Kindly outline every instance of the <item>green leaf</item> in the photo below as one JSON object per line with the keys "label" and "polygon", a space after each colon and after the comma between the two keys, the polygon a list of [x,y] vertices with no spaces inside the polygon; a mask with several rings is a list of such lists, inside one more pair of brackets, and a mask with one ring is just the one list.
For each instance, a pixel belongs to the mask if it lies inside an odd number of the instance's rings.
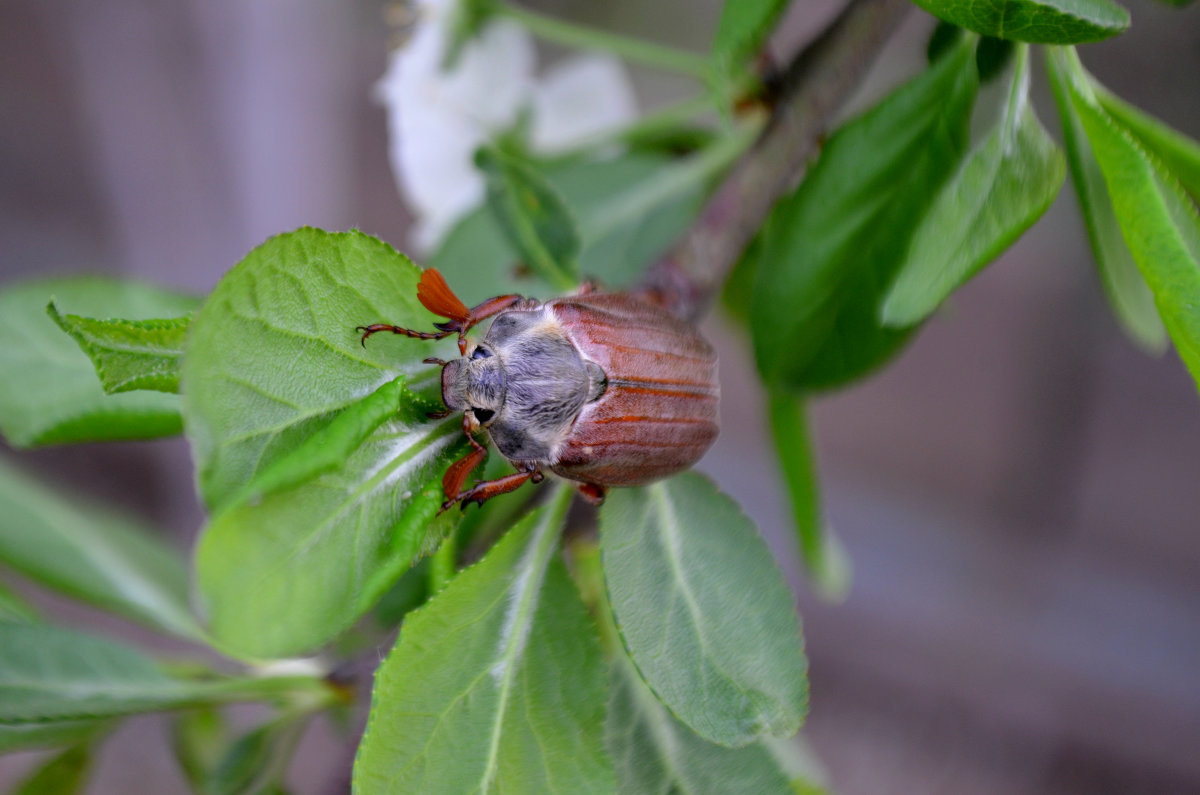
{"label": "green leaf", "polygon": [[62,315],[52,301],[47,307],[48,314],[60,328],[72,337],[92,362],[105,392],[111,394],[143,389],[172,393],[178,392],[178,365],[190,317],[146,320],[103,320],[70,314]]}
{"label": "green leaf", "polygon": [[1076,59],[1067,81],[1073,106],[1079,117],[1105,179],[1125,241],[1154,296],[1159,313],[1180,356],[1200,385],[1200,279],[1200,217],[1180,185],[1147,153],[1130,132],[1124,129],[1104,111],[1089,90],[1088,77]]}
{"label": "green leaf", "polygon": [[92,751],[88,744],[81,744],[69,748],[51,758],[34,771],[32,775],[20,783],[11,791],[12,795],[72,795],[83,792],[92,763]]}
{"label": "green leaf", "polygon": [[794,795],[798,792],[822,792],[812,784],[808,776],[798,775],[780,762],[765,742],[755,742],[740,748],[730,748],[707,741],[671,715],[645,684],[627,658],[613,664],[610,677],[611,693],[606,728],[607,745],[615,764],[620,792],[637,793],[688,793],[692,795],[724,795],[728,793],[744,793]]}
{"label": "green leaf", "polygon": [[698,473],[687,473],[647,487],[615,490],[601,509],[600,524],[605,578],[614,613],[624,643],[642,675],[667,708],[705,739],[727,746],[743,746],[764,734],[787,736],[797,732],[807,710],[806,660],[793,598],[765,543],[739,507]]}
{"label": "green leaf", "polygon": [[[1003,71],[1010,59],[1014,49],[1013,41],[1000,39],[989,36],[982,36],[976,49],[976,61],[980,82],[984,84],[988,83]],[[948,51],[966,35],[963,29],[949,22],[941,21],[935,28],[927,44],[926,53],[928,61],[932,63]]]}
{"label": "green leaf", "polygon": [[82,315],[135,318],[164,317],[183,315],[197,307],[197,298],[143,284],[98,277],[76,277],[25,283],[0,291],[0,430],[10,444],[19,447],[92,441],[151,438],[176,434],[181,427],[176,396],[148,392],[106,395],[86,354],[46,315],[46,303],[53,299],[59,307]]}
{"label": "green leaf", "polygon": [[2,583],[0,583],[0,622],[17,623],[37,623],[40,619],[36,610]]}
{"label": "green leaf", "polygon": [[1149,352],[1162,354],[1168,343],[1168,338],[1154,302],[1154,298],[1125,243],[1099,166],[1096,162],[1079,118],[1072,105],[1066,83],[1065,71],[1068,67],[1061,51],[1052,50],[1048,54],[1046,63],[1061,121],[1062,135],[1072,179],[1097,267],[1107,298],[1121,326],[1133,341]]}
{"label": "green leaf", "polygon": [[[244,494],[233,500],[231,504],[247,501],[258,503],[265,496],[302,485],[323,474],[339,470],[378,427],[400,414],[406,402],[411,406],[423,405],[421,399],[405,387],[406,376],[400,376],[359,401],[348,406],[325,426],[303,441],[292,451],[275,459],[267,465],[247,484]],[[421,421],[419,411],[408,413],[412,421]]]}
{"label": "green leaf", "polygon": [[[239,680],[189,681],[169,676],[150,659],[134,649],[105,640],[47,625],[0,624],[0,723],[7,724],[109,717],[206,703],[257,697]],[[261,682],[251,682],[252,687],[259,687]]]}
{"label": "green leaf", "polygon": [[0,724],[0,755],[15,751],[59,747],[72,744],[100,735],[111,727],[112,722],[104,720],[67,721],[12,724]]}
{"label": "green leaf", "polygon": [[[196,556],[198,586],[209,615],[212,633],[225,651],[248,658],[283,657],[312,651],[341,633],[367,612],[417,559],[433,551],[458,516],[436,517],[444,498],[440,480],[450,460],[465,447],[459,419],[453,418],[434,424],[426,420],[415,395],[402,388],[400,401],[411,407],[383,424],[335,470],[292,488],[277,488],[278,482],[258,500],[238,503],[216,515],[202,536]],[[298,471],[296,454],[279,459],[281,468],[264,470],[264,477]],[[347,409],[356,425],[362,418],[357,406]],[[324,431],[340,432],[341,416]]]}
{"label": "green leaf", "polygon": [[263,780],[263,775],[274,754],[279,733],[275,724],[269,723],[248,732],[231,745],[221,759],[207,788],[210,795],[229,795],[260,792],[272,784],[268,781]]}
{"label": "green leaf", "polygon": [[201,493],[210,508],[219,507],[270,462],[293,450],[338,413],[403,374],[412,390],[436,389],[439,373],[420,361],[439,350],[430,343],[392,335],[375,337],[364,347],[354,327],[380,321],[418,329],[431,329],[436,318],[416,301],[416,286],[420,272],[408,259],[380,240],[358,232],[332,233],[306,228],[272,238],[254,250],[223,278],[194,319],[181,371],[186,427],[197,465]]}
{"label": "green leaf", "polygon": [[1125,9],[1109,0],[912,0],[918,5],[939,18],[980,34],[1023,42],[1050,44],[1070,44],[1097,41],[1119,34],[1130,25],[1129,14]]}
{"label": "green leaf", "polygon": [[902,260],[913,230],[945,181],[957,167],[968,142],[968,123],[977,88],[972,45],[964,40],[921,75],[893,92],[874,108],[837,130],[797,191],[780,201],[770,217],[762,258],[773,267],[760,270],[755,287],[752,328],[759,371],[769,383],[815,389],[839,385],[864,374],[897,352],[910,332],[883,327],[878,320],[878,304]]}
{"label": "green leaf", "polygon": [[221,711],[211,707],[204,707],[183,712],[174,717],[171,723],[171,746],[183,772],[193,791],[204,792],[213,771],[220,762],[226,742],[226,726]]}
{"label": "green leaf", "polygon": [[189,609],[188,578],[180,556],[142,525],[97,506],[70,501],[0,461],[0,561],[47,586],[91,604],[185,637],[199,638],[203,634]]}
{"label": "green leaf", "polygon": [[613,770],[603,746],[604,665],[594,626],[555,551],[571,492],[563,486],[548,506],[524,518],[476,565],[458,574],[447,587],[406,619],[399,642],[377,673],[370,719],[354,766],[354,790],[369,793],[614,792]]}
{"label": "green leaf", "polygon": [[464,444],[457,420],[428,421],[440,383],[438,371],[419,362],[439,349],[423,341],[388,335],[360,345],[356,325],[382,321],[417,329],[432,328],[433,318],[415,299],[418,269],[388,245],[360,233],[331,234],[311,228],[268,240],[225,277],[195,319],[183,365],[185,409],[205,498],[219,510],[198,544],[197,579],[216,639],[228,652],[253,658],[306,653],[330,640],[370,608],[417,558],[435,548],[456,517],[434,518],[442,501],[440,477]]}
{"label": "green leaf", "polygon": [[926,45],[926,60],[931,64],[943,55],[950,51],[953,46],[961,42],[961,37],[966,34],[962,28],[952,23],[943,20],[938,22],[931,34]]}
{"label": "green leaf", "polygon": [[[668,249],[694,219],[704,194],[705,181],[695,181],[664,197],[659,188],[665,178],[687,167],[687,163],[657,154],[630,153],[612,159],[568,163],[544,169],[544,176],[565,200],[573,216],[577,218],[584,245],[580,258],[581,273],[611,288],[624,288],[636,282],[648,264]],[[487,207],[480,207],[457,224],[428,264],[441,272],[469,306],[493,296],[514,291],[543,299],[557,293],[530,274],[524,275],[513,266],[520,257]],[[624,218],[625,224],[612,229],[612,207],[644,205],[648,196],[664,199],[636,216]]]}
{"label": "green leaf", "polygon": [[1191,195],[1194,201],[1200,202],[1200,143],[1178,132],[1162,122],[1127,103],[1101,87],[1094,85],[1096,97],[1100,104],[1111,117],[1135,135],[1145,147],[1152,151]]}
{"label": "green leaf", "polygon": [[745,249],[726,280],[721,292],[721,305],[731,318],[743,327],[749,327],[751,320],[755,279],[761,266],[761,259],[767,227],[763,226]]}
{"label": "green leaf", "polygon": [[1029,103],[1028,46],[1021,44],[1005,110],[994,129],[960,166],[956,174],[944,185],[915,230],[908,250],[881,308],[881,320],[891,327],[913,326],[928,317],[946,297],[1004,251],[1050,207],[1065,177],[1065,163],[1061,152],[1038,121]]}
{"label": "green leaf", "polygon": [[228,747],[216,766],[206,788],[208,795],[261,795],[283,792],[283,779],[290,756],[307,723],[303,716],[287,715],[249,731]]}
{"label": "green leaf", "polygon": [[[399,580],[386,592],[381,597],[374,608],[373,617],[377,626],[384,629],[392,629],[399,625],[408,613],[425,602],[430,596],[428,589],[429,575],[429,558],[419,562],[401,576]],[[472,512],[476,515],[483,512]]]}
{"label": "green leaf", "polygon": [[798,544],[804,564],[818,591],[828,598],[841,600],[848,591],[850,576],[848,559],[824,524],[820,503],[819,486],[805,403],[802,397],[779,390],[771,390],[768,411],[775,448],[789,495]]}
{"label": "green leaf", "polygon": [[[136,649],[103,639],[46,624],[30,625],[0,623],[0,726],[57,723],[55,733],[73,730],[69,722],[177,708],[187,708],[232,702],[328,699],[330,687],[322,680],[309,676],[263,676],[243,678],[207,674],[201,679],[169,674],[163,667]],[[0,747],[8,738],[20,742],[21,737],[6,738],[0,734]]]}
{"label": "green leaf", "polygon": [[523,258],[524,263],[549,284],[561,290],[570,290],[579,280],[579,256],[582,245],[575,221],[563,199],[544,177],[527,164],[491,148],[484,148],[476,154],[476,165],[484,174],[487,186],[487,203],[510,242]]}
{"label": "green leaf", "polygon": [[723,6],[713,44],[714,58],[735,63],[753,57],[761,47],[788,4],[788,0],[726,0]]}

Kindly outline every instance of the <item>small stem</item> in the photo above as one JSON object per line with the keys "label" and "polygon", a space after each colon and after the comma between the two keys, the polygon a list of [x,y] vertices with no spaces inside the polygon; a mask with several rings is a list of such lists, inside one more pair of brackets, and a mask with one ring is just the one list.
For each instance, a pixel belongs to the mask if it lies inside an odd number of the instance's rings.
{"label": "small stem", "polygon": [[625,226],[656,208],[685,195],[698,186],[723,172],[752,145],[762,127],[763,119],[748,120],[704,149],[688,158],[655,174],[649,187],[640,182],[609,199],[594,213],[594,223],[588,231],[587,242],[594,242],[603,238],[614,230]]}
{"label": "small stem", "polygon": [[344,695],[323,679],[310,676],[296,675],[290,676],[240,677],[205,683],[196,683],[197,689],[195,704],[215,704],[252,701],[261,701],[300,705],[306,708],[319,709],[345,699]]}
{"label": "small stem", "polygon": [[615,144],[627,144],[634,145],[649,138],[681,128],[684,124],[707,112],[716,110],[715,102],[710,94],[701,94],[664,107],[644,115],[626,126],[598,133],[580,141],[565,149],[555,151],[536,157],[540,164],[549,165],[588,156]]}
{"label": "small stem", "polygon": [[454,526],[447,535],[431,559],[428,573],[429,577],[429,591],[431,595],[438,593],[453,579],[457,572],[458,527]]}
{"label": "small stem", "polygon": [[546,40],[572,48],[606,51],[632,62],[664,70],[683,73],[706,81],[711,72],[710,62],[705,58],[690,52],[570,23],[501,1],[494,4],[495,14],[521,23],[533,34]]}

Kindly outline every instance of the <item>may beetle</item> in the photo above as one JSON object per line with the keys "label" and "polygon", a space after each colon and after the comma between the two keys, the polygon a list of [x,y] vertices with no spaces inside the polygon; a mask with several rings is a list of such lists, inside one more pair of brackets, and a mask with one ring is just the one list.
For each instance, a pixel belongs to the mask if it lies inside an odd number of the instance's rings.
{"label": "may beetle", "polygon": [[[424,361],[442,365],[443,416],[462,410],[464,432],[473,450],[450,466],[443,479],[446,509],[456,502],[481,504],[491,497],[514,490],[526,481],[541,482],[545,470],[579,483],[579,491],[593,503],[602,502],[606,487],[642,485],[668,476],[694,465],[718,435],[719,390],[715,352],[693,327],[647,297],[627,292],[604,293],[585,286],[576,294],[543,302],[512,295],[497,296],[469,310],[434,269],[426,269],[418,285],[418,299],[431,312],[449,320],[434,324],[438,331],[422,332],[379,323],[358,328],[364,341],[373,334],[385,331],[422,339],[440,339],[457,333],[461,359]],[[468,474],[485,459],[487,451],[473,436],[482,428],[518,472],[462,489]],[[495,319],[481,343],[471,343],[465,334],[489,316]]]}

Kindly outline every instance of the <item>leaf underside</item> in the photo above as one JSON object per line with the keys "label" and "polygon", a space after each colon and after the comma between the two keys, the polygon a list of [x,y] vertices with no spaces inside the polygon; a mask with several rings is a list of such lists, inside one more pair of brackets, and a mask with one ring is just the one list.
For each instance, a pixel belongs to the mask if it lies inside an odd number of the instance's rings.
{"label": "leaf underside", "polygon": [[1167,332],[1158,314],[1153,295],[1141,274],[1123,238],[1104,178],[1071,100],[1066,83],[1065,67],[1058,52],[1047,56],[1047,68],[1061,122],[1062,135],[1074,187],[1099,275],[1108,300],[1119,323],[1132,340],[1151,353],[1162,353],[1168,345]]}
{"label": "leaf underside", "polygon": [[1119,34],[1129,26],[1130,20],[1127,10],[1109,0],[913,0],[916,4],[943,20],[984,35],[1024,42],[1046,44],[1071,44],[1097,41]]}
{"label": "leaf underside", "polygon": [[604,665],[594,628],[564,566],[554,552],[567,502],[560,496],[555,504],[524,517],[479,563],[457,575],[442,592],[406,618],[399,641],[377,674],[370,720],[355,763],[354,791],[375,793],[540,792],[568,793],[611,792],[615,789],[612,767],[603,747]]}
{"label": "leaf underside", "polygon": [[728,793],[754,793],[758,795],[794,795],[798,792],[815,793],[824,791],[811,785],[808,778],[788,769],[764,742],[758,742],[739,748],[730,748],[706,741],[669,713],[627,660],[619,660],[611,667],[610,686],[611,693],[606,724],[607,744],[615,765],[621,792],[650,794],[689,793],[693,795],[724,795]]}
{"label": "leaf underside", "polygon": [[670,711],[705,739],[727,746],[742,746],[764,735],[789,736],[798,730],[807,710],[806,660],[793,598],[761,536],[736,504],[698,473],[687,473],[647,487],[614,490],[601,509],[601,543],[606,584],[616,621],[627,650],[646,681]]}
{"label": "leaf underside", "polygon": [[1196,208],[1175,178],[1164,170],[1158,161],[1149,155],[1132,134],[1112,119],[1088,93],[1086,75],[1078,64],[1068,83],[1071,99],[1104,177],[1125,242],[1154,296],[1159,313],[1180,357],[1200,387],[1200,313],[1195,310],[1200,304],[1200,220]]}

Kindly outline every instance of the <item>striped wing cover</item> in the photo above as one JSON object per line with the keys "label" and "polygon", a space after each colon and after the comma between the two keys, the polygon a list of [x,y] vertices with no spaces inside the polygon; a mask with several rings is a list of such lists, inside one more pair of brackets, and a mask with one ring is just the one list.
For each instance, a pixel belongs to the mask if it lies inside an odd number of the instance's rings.
{"label": "striped wing cover", "polygon": [[550,302],[551,310],[581,354],[601,366],[607,377],[607,389],[599,399],[584,406],[567,438],[555,449],[550,468],[566,478],[602,485],[625,486],[648,483],[692,466],[705,452],[718,435],[719,390],[715,352],[693,327],[653,304],[627,294],[598,294],[569,297]]}

